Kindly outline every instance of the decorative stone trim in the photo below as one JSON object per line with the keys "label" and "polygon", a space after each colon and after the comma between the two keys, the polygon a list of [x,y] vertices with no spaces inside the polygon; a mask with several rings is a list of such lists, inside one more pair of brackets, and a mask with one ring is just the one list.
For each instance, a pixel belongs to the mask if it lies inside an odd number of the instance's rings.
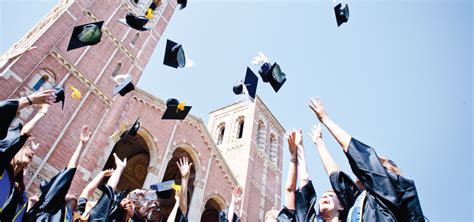
{"label": "decorative stone trim", "polygon": [[273,202],[275,200],[273,196],[275,195],[270,194],[265,192],[265,187],[258,182],[254,179],[252,177],[252,181],[251,182],[254,187],[258,190],[263,197],[271,202]]}
{"label": "decorative stone trim", "polygon": [[57,51],[55,49],[51,49],[49,53],[52,57],[56,59],[57,62],[65,68],[75,77],[80,81],[89,89],[99,98],[106,104],[111,107],[112,102],[113,102],[111,97],[109,96],[104,92],[95,84],[84,75],[78,68],[68,61]]}

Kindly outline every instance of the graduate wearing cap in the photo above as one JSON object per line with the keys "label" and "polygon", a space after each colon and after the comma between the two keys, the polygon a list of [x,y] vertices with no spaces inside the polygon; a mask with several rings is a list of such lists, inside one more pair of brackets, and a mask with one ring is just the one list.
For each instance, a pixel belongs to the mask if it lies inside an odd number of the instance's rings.
{"label": "graduate wearing cap", "polygon": [[[34,150],[40,145],[34,143],[32,138],[30,138],[30,145],[24,146],[31,134],[31,132],[34,127],[46,114],[48,110],[49,104],[45,103],[32,119],[26,123],[24,127],[20,124],[18,126],[8,130],[7,135],[3,140],[0,140],[0,191],[0,221],[21,221],[27,208],[27,201],[23,178],[24,170],[31,162],[34,155]],[[18,105],[18,110],[26,106],[21,100],[14,104]],[[41,97],[35,97],[38,95],[47,95],[46,98],[50,97],[51,93],[49,95],[42,92],[31,97],[36,99]],[[48,98],[46,102],[52,102]]]}
{"label": "graduate wearing cap", "polygon": [[243,193],[241,188],[238,186],[236,186],[233,191],[232,198],[228,210],[224,210],[219,213],[219,222],[240,222],[240,218],[238,216],[235,212],[235,207],[239,205],[241,201]]}
{"label": "graduate wearing cap", "polygon": [[313,141],[317,144],[323,164],[330,178],[331,185],[344,207],[348,208],[347,221],[370,221],[376,218],[380,221],[425,221],[418,197],[414,181],[406,178],[402,175],[401,171],[393,161],[378,156],[373,148],[362,143],[355,139],[330,119],[326,113],[325,108],[319,97],[317,100],[311,99],[309,105],[320,121],[324,124],[341,146],[348,160],[352,170],[358,179],[355,184],[350,177],[339,169],[330,155],[322,141],[320,127],[315,128],[312,135]]}
{"label": "graduate wearing cap", "polygon": [[70,209],[67,205],[66,196],[72,182],[74,176],[81,156],[84,149],[84,145],[88,142],[92,133],[85,124],[81,131],[79,144],[77,146],[66,168],[60,172],[49,181],[41,180],[40,186],[41,194],[37,203],[28,210],[26,221],[71,221],[74,209]]}
{"label": "graduate wearing cap", "polygon": [[77,207],[75,211],[76,217],[78,217],[83,220],[87,220],[87,217],[88,213],[83,216],[83,215],[86,211],[87,205],[87,203],[90,197],[92,197],[95,191],[99,186],[102,181],[105,177],[110,177],[114,171],[113,169],[108,169],[98,173],[91,182],[88,183],[81,193],[78,199],[77,203]]}

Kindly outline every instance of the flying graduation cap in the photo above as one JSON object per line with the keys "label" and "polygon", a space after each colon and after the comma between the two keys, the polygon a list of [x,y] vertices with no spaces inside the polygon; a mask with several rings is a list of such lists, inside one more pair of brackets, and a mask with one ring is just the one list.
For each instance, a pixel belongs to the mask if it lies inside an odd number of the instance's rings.
{"label": "flying graduation cap", "polygon": [[56,98],[54,102],[55,103],[57,103],[61,101],[62,103],[62,109],[64,109],[65,93],[65,92],[64,88],[60,87],[61,86],[57,86],[53,89],[55,90],[55,94]]}
{"label": "flying graduation cap", "polygon": [[233,90],[234,94],[239,95],[245,94],[252,98],[253,101],[255,99],[258,81],[258,78],[254,73],[248,66],[247,68],[246,74],[244,82],[240,81],[239,81],[233,86]]}
{"label": "flying graduation cap", "polygon": [[102,33],[102,31],[101,31],[104,21],[100,21],[98,22],[90,23],[74,27],[68,46],[67,51],[91,45],[95,45],[99,43],[101,39]]}
{"label": "flying graduation cap", "polygon": [[137,135],[139,128],[140,130],[141,122],[139,120],[139,116],[134,123],[128,131],[124,134],[121,135],[124,135],[120,138],[123,139],[124,139],[128,137],[129,136],[135,137]]}
{"label": "flying graduation cap", "polygon": [[186,65],[186,57],[182,45],[172,41],[168,39],[166,45],[164,60],[163,64],[174,68],[184,68]]}
{"label": "flying graduation cap", "polygon": [[173,189],[176,192],[180,192],[181,188],[181,186],[177,184],[176,184],[174,180],[171,180],[160,183],[150,185],[150,189],[155,190],[157,194],[158,197],[162,199],[167,199],[171,198]]}
{"label": "flying graduation cap", "polygon": [[128,93],[135,89],[133,82],[132,84],[132,79],[130,74],[125,74],[123,75],[118,75],[114,77],[114,81],[115,80],[117,84],[114,88],[112,93],[114,97],[115,96],[118,94],[122,95],[120,96],[124,96]]}
{"label": "flying graduation cap", "polygon": [[286,75],[281,69],[280,65],[276,63],[272,64],[268,62],[264,62],[261,67],[259,71],[258,71],[261,77],[264,82],[269,82],[275,92],[278,92],[283,85],[286,81]]}
{"label": "flying graduation cap", "polygon": [[180,6],[179,10],[180,8],[180,10],[184,9],[187,5],[187,0],[177,0],[177,4],[181,5]]}
{"label": "flying graduation cap", "polygon": [[147,17],[143,16],[135,16],[133,13],[129,12],[128,12],[125,18],[126,19],[119,19],[118,21],[123,24],[128,26],[139,31],[145,31],[149,29],[145,27],[144,26],[148,23],[149,19]]}
{"label": "flying graduation cap", "polygon": [[334,8],[336,19],[338,27],[342,25],[342,24],[347,22],[349,18],[349,9],[348,4],[345,4],[344,8],[343,6],[342,8],[342,3],[338,3]]}
{"label": "flying graduation cap", "polygon": [[192,107],[193,106],[185,106],[185,102],[179,102],[177,99],[171,98],[167,100],[166,105],[167,107],[164,114],[163,113],[162,119],[169,119],[182,120],[186,118]]}

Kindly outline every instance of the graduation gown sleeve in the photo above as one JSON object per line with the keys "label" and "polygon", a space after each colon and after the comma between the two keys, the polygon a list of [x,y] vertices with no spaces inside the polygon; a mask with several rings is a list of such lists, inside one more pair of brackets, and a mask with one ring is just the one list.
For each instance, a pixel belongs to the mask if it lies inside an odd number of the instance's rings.
{"label": "graduation gown sleeve", "polygon": [[353,181],[348,175],[341,171],[336,172],[331,173],[330,177],[330,181],[332,188],[337,196],[338,199],[344,209],[341,216],[343,220],[347,217],[348,210],[354,205],[356,198],[362,193]]}
{"label": "graduation gown sleeve", "polygon": [[291,210],[284,206],[282,210],[279,213],[277,218],[279,222],[293,222],[297,221],[295,216],[296,210]]}
{"label": "graduation gown sleeve", "polygon": [[91,209],[89,219],[88,221],[107,221],[111,212],[112,205],[114,204],[114,193],[111,187],[107,185],[100,187],[101,192],[102,190],[102,195],[99,199],[96,205]]}
{"label": "graduation gown sleeve", "polygon": [[40,203],[39,207],[40,211],[52,213],[52,212],[56,212],[59,210],[64,209],[65,205],[65,198],[68,191],[70,187],[76,171],[76,168],[66,169],[57,174],[55,177],[53,177],[42,192],[46,191],[47,192],[40,195],[44,198],[40,198]]}
{"label": "graduation gown sleeve", "polygon": [[8,129],[16,115],[18,108],[19,104],[18,100],[3,100],[5,101],[0,101],[0,116],[1,114],[0,123],[0,140],[2,140],[6,137],[8,133]]}
{"label": "graduation gown sleeve", "polygon": [[383,166],[373,148],[366,145],[353,138],[352,138],[346,155],[349,161],[351,168],[353,172],[356,176],[362,183],[368,191],[373,193],[385,200],[388,201],[398,207],[400,204],[396,191],[388,174],[387,170]]}
{"label": "graduation gown sleeve", "polygon": [[[219,216],[218,221],[221,222],[229,222],[227,218],[228,212],[227,214],[227,209],[219,212]],[[232,222],[240,222],[240,218],[234,213],[233,220]]]}
{"label": "graduation gown sleeve", "polygon": [[77,204],[76,212],[81,215],[85,212],[85,210],[88,199],[84,197],[79,197]]}
{"label": "graduation gown sleeve", "polygon": [[0,171],[4,170],[9,166],[11,161],[18,151],[22,148],[29,136],[24,135],[24,136],[19,135],[21,134],[22,125],[20,123],[19,125],[9,130],[8,131],[8,135],[2,140],[0,140]]}
{"label": "graduation gown sleeve", "polygon": [[186,222],[188,221],[187,217],[188,216],[184,214],[178,206],[178,210],[176,215],[175,222]]}

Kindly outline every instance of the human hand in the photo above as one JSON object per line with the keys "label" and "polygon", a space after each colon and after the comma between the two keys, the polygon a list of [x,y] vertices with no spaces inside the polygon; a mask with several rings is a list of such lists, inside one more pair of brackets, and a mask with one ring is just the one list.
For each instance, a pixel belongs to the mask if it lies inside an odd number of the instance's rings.
{"label": "human hand", "polygon": [[113,153],[114,158],[116,166],[116,168],[125,168],[127,163],[127,158],[123,158],[125,159],[123,161],[119,159],[117,155],[115,154],[117,153]]}
{"label": "human hand", "polygon": [[35,104],[52,104],[55,100],[56,98],[54,89],[51,89],[47,90],[42,90],[35,92],[32,94],[28,96],[28,97],[34,105]]}
{"label": "human hand", "polygon": [[314,124],[312,130],[311,128],[312,134],[308,133],[308,134],[311,138],[314,143],[318,143],[322,141],[322,133],[321,126],[319,123],[316,127]]}
{"label": "human hand", "polygon": [[87,143],[89,140],[92,133],[93,132],[90,132],[88,127],[87,125],[83,125],[81,132],[81,134],[80,139],[82,143]]}
{"label": "human hand", "polygon": [[114,169],[107,169],[103,171],[102,170],[102,174],[105,176],[103,177],[110,177],[114,171]]}
{"label": "human hand", "polygon": [[233,204],[238,205],[240,202],[242,198],[243,193],[242,189],[238,186],[236,186],[233,191],[232,198],[232,203],[235,203]]}
{"label": "human hand", "polygon": [[310,100],[309,106],[313,111],[316,115],[318,119],[322,122],[327,118],[327,115],[323,104],[320,98],[318,96],[316,100],[312,98]]}
{"label": "human hand", "polygon": [[186,177],[190,175],[189,174],[191,167],[193,163],[189,163],[187,157],[181,157],[178,162],[176,162],[180,171],[182,177]]}

